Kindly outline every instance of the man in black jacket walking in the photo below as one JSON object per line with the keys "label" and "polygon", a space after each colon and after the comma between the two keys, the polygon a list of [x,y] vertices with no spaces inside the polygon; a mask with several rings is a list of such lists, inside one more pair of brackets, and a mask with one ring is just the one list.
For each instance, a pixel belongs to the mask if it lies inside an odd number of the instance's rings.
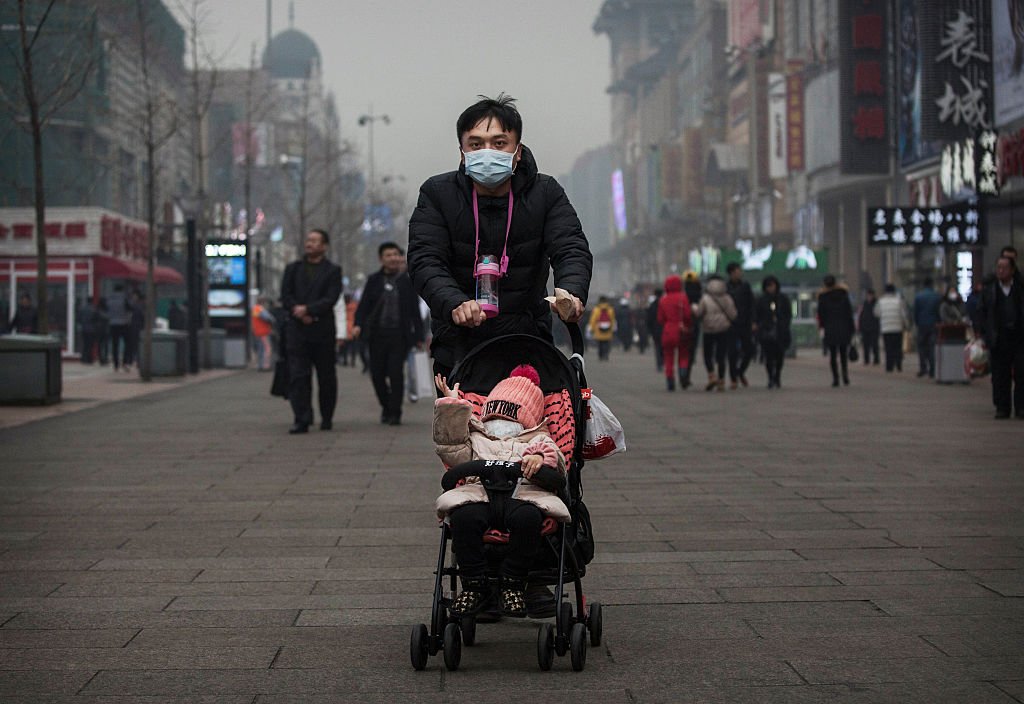
{"label": "man in black jacket walking", "polygon": [[[445,375],[477,343],[503,334],[524,333],[552,340],[551,306],[544,300],[550,268],[554,273],[554,286],[573,295],[572,309],[562,317],[573,323],[582,317],[592,273],[592,256],[579,220],[560,185],[552,177],[539,173],[532,153],[522,142],[522,120],[512,98],[500,94],[497,99],[484,98],[464,111],[456,124],[461,163],[458,170],[434,176],[421,186],[417,205],[410,219],[408,266],[416,291],[430,307],[435,371]],[[475,270],[478,257],[488,254],[500,262],[499,313],[489,319],[475,299]]]}
{"label": "man in black jacket walking", "polygon": [[355,316],[352,334],[355,339],[363,339],[368,346],[370,371],[374,388],[382,409],[381,422],[400,426],[404,391],[404,368],[409,348],[423,345],[423,324],[419,314],[419,305],[409,276],[402,271],[404,253],[395,242],[385,242],[377,248],[382,268],[367,279]]}
{"label": "man in black jacket walking", "polygon": [[281,287],[282,304],[288,315],[285,338],[290,381],[288,397],[294,413],[294,422],[288,432],[292,434],[306,433],[313,420],[311,400],[312,388],[312,367],[316,369],[321,420],[321,430],[330,430],[337,399],[337,382],[335,366],[335,326],[333,308],[342,291],[342,276],[340,267],[326,259],[330,237],[325,230],[315,229],[307,233],[304,244],[305,258],[286,266]]}
{"label": "man in black jacket walking", "polygon": [[1024,418],[1024,284],[1012,258],[1004,255],[997,260],[994,278],[984,284],[979,312],[985,341],[990,351],[991,376],[993,396],[997,419],[1009,418],[1012,410],[1018,418]]}
{"label": "man in black jacket walking", "polygon": [[732,339],[728,342],[729,368],[732,389],[737,389],[737,381],[744,386],[749,386],[745,373],[754,354],[753,329],[754,297],[750,284],[743,279],[743,270],[738,262],[730,262],[727,266],[728,280],[727,291],[735,304],[737,313],[731,327]]}

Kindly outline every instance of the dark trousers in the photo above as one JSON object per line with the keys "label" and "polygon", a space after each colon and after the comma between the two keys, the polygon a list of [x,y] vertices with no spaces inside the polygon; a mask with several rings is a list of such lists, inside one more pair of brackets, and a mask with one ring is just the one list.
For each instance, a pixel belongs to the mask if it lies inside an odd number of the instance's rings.
{"label": "dark trousers", "polygon": [[597,340],[598,348],[598,356],[599,360],[608,360],[610,351],[611,344],[611,340]]}
{"label": "dark trousers", "polygon": [[990,353],[991,374],[993,403],[998,411],[1008,413],[1012,411],[1019,415],[1024,414],[1024,334],[1014,339],[1004,339],[1010,335],[1003,332],[1003,337]]}
{"label": "dark trousers", "polygon": [[785,351],[777,340],[763,340],[761,344],[767,374],[769,381],[775,384],[779,384],[785,353]]}
{"label": "dark trousers", "polygon": [[746,372],[754,353],[754,346],[751,330],[741,330],[732,332],[732,338],[729,345],[728,352],[730,379],[736,382]]}
{"label": "dark trousers", "polygon": [[388,418],[401,418],[404,390],[404,367],[408,350],[403,335],[399,332],[386,332],[374,331],[368,343],[369,353],[369,364],[372,383],[384,416]]}
{"label": "dark trousers", "polygon": [[288,398],[293,410],[295,424],[309,425],[314,421],[311,401],[312,391],[312,372],[315,367],[318,384],[318,401],[322,421],[332,421],[337,399],[337,382],[335,362],[335,342],[333,338],[309,339],[290,330],[286,337],[287,357],[290,378]]}
{"label": "dark trousers", "polygon": [[861,334],[862,343],[864,355],[863,360],[865,365],[868,365],[873,356],[873,364],[879,364],[879,332],[868,332]]}
{"label": "dark trousers", "polygon": [[886,371],[890,372],[895,369],[901,372],[902,368],[902,340],[903,336],[902,332],[892,332],[882,334],[885,353],[885,361]]}
{"label": "dark trousers", "polygon": [[485,531],[492,528],[509,532],[508,551],[502,563],[501,572],[503,576],[518,579],[526,579],[530,567],[542,543],[541,530],[544,517],[540,509],[534,504],[502,495],[493,495],[489,503],[473,503],[464,505],[452,511],[449,516],[452,538],[452,545],[463,577],[478,577],[484,574],[487,566],[482,539]]}
{"label": "dark trousers", "polygon": [[96,341],[96,335],[93,333],[87,333],[83,332],[82,339],[81,362],[88,364],[92,364],[94,360],[94,349]]}
{"label": "dark trousers", "polygon": [[703,347],[705,367],[709,375],[715,372],[716,364],[718,379],[724,379],[725,373],[726,358],[728,353],[728,348],[731,342],[731,334],[727,331],[719,333],[709,333],[705,331]]}
{"label": "dark trousers", "polygon": [[663,366],[663,351],[661,346],[662,326],[655,326],[651,335],[655,356],[656,369],[662,370]]}
{"label": "dark trousers", "polygon": [[842,378],[844,382],[848,381],[848,356],[849,344],[842,345],[829,345],[830,364],[834,383],[838,383],[840,367],[837,364],[837,356],[841,366]]}
{"label": "dark trousers", "polygon": [[935,350],[936,332],[934,327],[929,327],[931,328],[919,330],[917,337],[919,364],[919,373],[926,374],[930,376],[934,376],[935,370]]}
{"label": "dark trousers", "polygon": [[126,364],[130,363],[129,342],[129,333],[130,327],[127,325],[110,325],[110,339],[112,360],[114,368],[117,369],[122,363]]}

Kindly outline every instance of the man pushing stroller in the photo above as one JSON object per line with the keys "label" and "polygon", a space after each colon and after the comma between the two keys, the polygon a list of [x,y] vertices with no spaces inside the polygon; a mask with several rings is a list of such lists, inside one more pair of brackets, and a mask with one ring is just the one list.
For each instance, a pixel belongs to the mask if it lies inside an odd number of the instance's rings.
{"label": "man pushing stroller", "polygon": [[521,462],[522,477],[510,493],[487,491],[479,477],[470,477],[465,483],[441,494],[435,503],[438,515],[449,519],[454,551],[458,559],[463,589],[450,607],[454,615],[471,615],[480,610],[489,594],[483,538],[490,528],[509,532],[508,549],[501,564],[499,605],[503,614],[519,618],[526,615],[526,585],[529,569],[542,544],[542,526],[546,515],[563,523],[570,520],[569,510],[554,490],[563,483],[567,470],[565,457],[549,434],[539,376],[531,365],[519,365],[487,395],[480,418],[474,416],[472,403],[459,397],[459,384],[449,389],[446,378],[438,374],[434,381],[442,396],[435,402],[433,436],[437,453],[448,468],[474,461]]}

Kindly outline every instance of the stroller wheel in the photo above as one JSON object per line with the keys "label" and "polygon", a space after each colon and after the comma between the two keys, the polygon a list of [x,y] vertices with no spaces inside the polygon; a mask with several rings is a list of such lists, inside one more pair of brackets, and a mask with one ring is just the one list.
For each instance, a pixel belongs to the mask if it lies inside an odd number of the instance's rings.
{"label": "stroller wheel", "polygon": [[564,637],[568,638],[574,621],[573,616],[573,609],[572,604],[568,601],[562,601],[558,609],[558,617],[559,631]]}
{"label": "stroller wheel", "polygon": [[445,628],[443,639],[443,656],[446,667],[450,671],[454,671],[458,669],[461,659],[462,641],[460,629],[458,623],[448,623]]}
{"label": "stroller wheel", "polygon": [[570,638],[570,652],[572,669],[577,672],[583,670],[586,662],[587,648],[588,644],[586,626],[582,623],[577,622],[573,626]]}
{"label": "stroller wheel", "polygon": [[538,632],[537,651],[538,663],[542,671],[546,671],[550,670],[553,664],[555,640],[554,629],[551,623],[545,623],[540,625]]}
{"label": "stroller wheel", "polygon": [[461,617],[460,622],[462,641],[466,646],[472,646],[475,644],[476,624],[477,623],[475,615],[467,615]]}
{"label": "stroller wheel", "polygon": [[428,646],[429,638],[427,629],[424,624],[418,624],[412,628],[410,647],[410,654],[412,665],[416,671],[422,670],[426,667],[428,656]]}
{"label": "stroller wheel", "polygon": [[603,628],[602,609],[600,603],[594,602],[589,606],[588,613],[587,624],[590,634],[590,644],[595,647],[601,646]]}

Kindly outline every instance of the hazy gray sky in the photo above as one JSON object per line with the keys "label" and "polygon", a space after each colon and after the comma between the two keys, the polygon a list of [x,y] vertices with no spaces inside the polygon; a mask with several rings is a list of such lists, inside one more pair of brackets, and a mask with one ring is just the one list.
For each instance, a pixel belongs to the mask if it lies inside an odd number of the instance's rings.
{"label": "hazy gray sky", "polygon": [[[352,141],[366,160],[367,129],[356,124],[372,103],[375,113],[389,115],[392,123],[375,127],[376,177],[403,175],[411,203],[420,183],[431,175],[457,167],[458,156],[454,125],[457,115],[480,94],[495,95],[502,90],[516,97],[524,120],[524,142],[534,151],[541,171],[557,176],[567,171],[582,152],[607,142],[609,133],[609,49],[607,37],[590,30],[602,0],[522,0],[502,3],[480,0],[295,0],[295,28],[310,34],[322,53],[325,82],[335,93],[342,124],[342,137]],[[261,54],[265,42],[266,0],[208,0],[207,39],[229,66],[246,67],[253,41]],[[273,32],[288,28],[288,0],[273,0]]]}

